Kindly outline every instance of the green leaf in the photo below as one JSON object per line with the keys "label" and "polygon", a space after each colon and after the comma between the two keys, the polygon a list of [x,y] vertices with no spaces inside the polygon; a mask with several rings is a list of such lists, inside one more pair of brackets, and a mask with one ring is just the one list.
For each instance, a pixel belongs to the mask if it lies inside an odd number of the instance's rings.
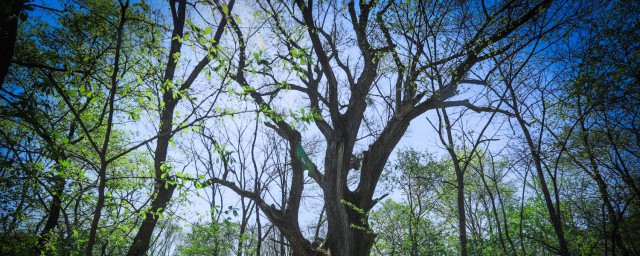
{"label": "green leaf", "polygon": [[229,15],[229,9],[227,5],[222,5],[222,11],[225,15]]}
{"label": "green leaf", "polygon": [[295,49],[291,49],[290,52],[293,58],[298,58],[299,56],[299,50]]}

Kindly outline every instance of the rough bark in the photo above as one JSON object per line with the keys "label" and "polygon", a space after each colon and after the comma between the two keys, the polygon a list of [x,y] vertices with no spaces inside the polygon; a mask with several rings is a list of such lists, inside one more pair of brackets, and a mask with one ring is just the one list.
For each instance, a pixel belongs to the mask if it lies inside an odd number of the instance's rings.
{"label": "rough bark", "polygon": [[1,26],[0,29],[0,41],[3,45],[0,49],[0,74],[0,85],[3,85],[13,57],[17,35],[19,21],[21,13],[25,7],[27,1],[23,0],[8,0],[0,5]]}

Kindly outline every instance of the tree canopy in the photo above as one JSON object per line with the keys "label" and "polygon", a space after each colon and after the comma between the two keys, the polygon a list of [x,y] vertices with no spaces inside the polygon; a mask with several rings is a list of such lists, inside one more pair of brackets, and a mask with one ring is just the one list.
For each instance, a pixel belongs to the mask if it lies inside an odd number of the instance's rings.
{"label": "tree canopy", "polygon": [[478,1],[341,1],[110,0],[12,1],[0,3],[2,49],[0,72],[0,255],[385,255],[639,255],[640,226],[640,16],[637,1],[617,0],[598,2],[576,0]]}

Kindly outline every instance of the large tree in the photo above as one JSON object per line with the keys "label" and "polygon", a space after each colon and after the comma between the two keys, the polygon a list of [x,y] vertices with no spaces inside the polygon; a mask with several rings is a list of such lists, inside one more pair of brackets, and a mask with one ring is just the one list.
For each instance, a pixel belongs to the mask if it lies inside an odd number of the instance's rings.
{"label": "large tree", "polygon": [[[232,58],[234,65],[233,77],[239,86],[236,90],[255,103],[267,120],[263,123],[277,132],[288,144],[292,173],[286,206],[280,209],[272,206],[255,190],[245,190],[219,177],[209,181],[226,186],[243,196],[254,200],[267,217],[285,236],[296,254],[305,255],[341,254],[346,255],[368,255],[376,237],[369,228],[368,213],[380,199],[374,197],[382,171],[391,153],[413,120],[430,110],[443,107],[464,106],[478,111],[491,110],[490,106],[475,106],[467,100],[452,100],[464,84],[485,85],[479,64],[490,58],[525,47],[549,26],[549,20],[538,20],[552,5],[552,1],[462,2],[408,2],[350,1],[345,4],[333,1],[296,1],[292,3],[273,1],[258,1],[257,6],[262,10],[266,29],[259,31],[267,40],[257,38],[256,33],[240,26],[236,20],[230,20],[238,51]],[[326,238],[320,246],[313,246],[302,234],[299,223],[299,214],[305,181],[305,170],[322,191],[328,226]],[[311,159],[303,146],[305,138],[300,130],[301,122],[310,122],[322,135],[324,152],[320,159]],[[304,103],[291,105],[290,101],[277,101],[285,94],[303,99]],[[348,180],[349,174],[357,176],[355,185],[350,188]],[[265,41],[275,43],[264,48]],[[478,76],[471,79],[474,70]]]}

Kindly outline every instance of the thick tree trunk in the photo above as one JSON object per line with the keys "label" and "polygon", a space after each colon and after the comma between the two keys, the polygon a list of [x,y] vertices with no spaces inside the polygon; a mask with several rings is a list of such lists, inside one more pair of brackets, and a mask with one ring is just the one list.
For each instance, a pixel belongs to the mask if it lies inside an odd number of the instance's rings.
{"label": "thick tree trunk", "polygon": [[0,4],[0,16],[2,16],[0,31],[0,41],[3,45],[0,49],[0,71],[0,85],[3,85],[14,54],[15,44],[17,37],[17,32],[19,16],[25,6],[25,0],[9,0]]}
{"label": "thick tree trunk", "polygon": [[[343,191],[343,195],[347,192],[347,196],[338,197],[340,193],[325,194],[325,201],[327,208],[328,236],[329,249],[332,255],[357,256],[369,255],[372,247],[375,241],[375,237],[368,223],[367,213],[370,209],[366,206],[353,203],[357,202],[350,191]],[[324,188],[327,190],[333,188]]]}
{"label": "thick tree trunk", "polygon": [[[364,152],[359,184],[355,191],[350,191],[346,182],[355,141],[355,134],[353,130],[342,132],[348,136],[338,136],[330,143],[325,156],[325,165],[326,171],[324,179],[323,188],[327,210],[328,233],[327,240],[331,255],[358,256],[370,255],[373,246],[375,242],[375,237],[369,225],[368,214],[378,200],[372,199],[381,173],[391,153],[409,126],[411,120],[394,118],[374,143],[370,145],[368,150]],[[351,123],[347,127],[355,125]]]}
{"label": "thick tree trunk", "polygon": [[[369,210],[368,207],[354,203],[356,201],[351,192],[343,190],[342,193],[333,193],[331,192],[325,193],[325,202],[327,209],[328,235],[328,243],[331,255],[339,255],[352,256],[369,255],[375,240],[375,236],[372,232],[368,224],[368,218],[366,214]],[[336,187],[328,187],[324,190],[332,190],[337,192],[338,189],[333,189]]]}

